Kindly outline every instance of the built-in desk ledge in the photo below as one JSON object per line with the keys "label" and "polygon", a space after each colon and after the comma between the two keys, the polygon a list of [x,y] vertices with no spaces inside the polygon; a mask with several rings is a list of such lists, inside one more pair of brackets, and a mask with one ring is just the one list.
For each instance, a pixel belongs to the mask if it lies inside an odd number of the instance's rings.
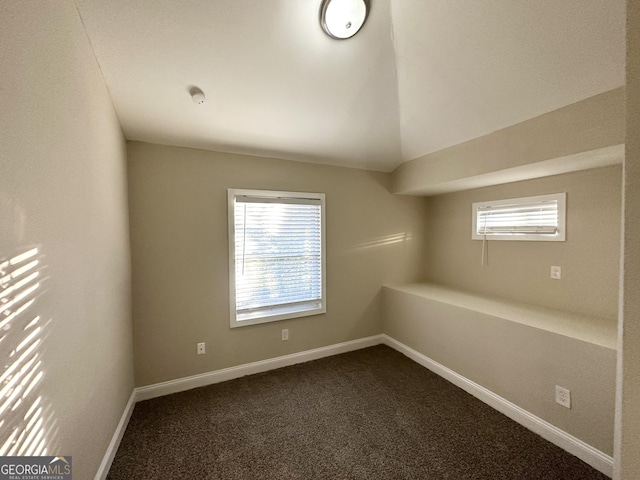
{"label": "built-in desk ledge", "polygon": [[387,288],[474,311],[566,336],[615,350],[617,346],[617,319],[590,316],[531,304],[513,301],[507,299],[472,293],[436,284],[424,283],[414,284],[389,284],[384,286]]}

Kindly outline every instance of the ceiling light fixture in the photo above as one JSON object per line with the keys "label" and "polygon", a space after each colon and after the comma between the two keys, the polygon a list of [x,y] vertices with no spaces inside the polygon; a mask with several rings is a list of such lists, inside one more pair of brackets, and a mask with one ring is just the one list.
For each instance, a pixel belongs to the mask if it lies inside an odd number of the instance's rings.
{"label": "ceiling light fixture", "polygon": [[369,9],[369,0],[323,0],[320,12],[320,23],[326,34],[335,39],[345,39],[353,37],[360,30],[364,24],[368,15]]}

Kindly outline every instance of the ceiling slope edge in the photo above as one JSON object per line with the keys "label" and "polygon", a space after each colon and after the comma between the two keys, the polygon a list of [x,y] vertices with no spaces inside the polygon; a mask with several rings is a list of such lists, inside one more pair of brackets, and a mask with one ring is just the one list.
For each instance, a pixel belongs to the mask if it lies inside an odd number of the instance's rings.
{"label": "ceiling slope edge", "polygon": [[624,156],[625,120],[625,96],[624,87],[620,87],[489,134],[406,162],[392,172],[392,193],[398,194],[426,196],[554,175],[621,163]]}

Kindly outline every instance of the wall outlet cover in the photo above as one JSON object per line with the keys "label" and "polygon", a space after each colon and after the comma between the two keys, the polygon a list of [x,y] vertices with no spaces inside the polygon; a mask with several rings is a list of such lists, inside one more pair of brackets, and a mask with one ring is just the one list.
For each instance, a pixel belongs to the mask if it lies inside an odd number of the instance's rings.
{"label": "wall outlet cover", "polygon": [[571,408],[571,394],[569,390],[560,386],[556,385],[556,392],[555,399],[558,404],[567,408]]}

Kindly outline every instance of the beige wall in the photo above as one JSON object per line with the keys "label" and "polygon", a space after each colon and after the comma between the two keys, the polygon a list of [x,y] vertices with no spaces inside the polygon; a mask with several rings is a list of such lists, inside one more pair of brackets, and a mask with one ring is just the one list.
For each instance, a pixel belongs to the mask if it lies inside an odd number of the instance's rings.
{"label": "beige wall", "polygon": [[609,165],[622,162],[625,127],[624,118],[625,92],[621,87],[483,136],[404,163],[392,173],[392,192],[402,194],[419,194],[430,195],[529,179]]}
{"label": "beige wall", "polygon": [[[396,197],[388,192],[389,175],[367,171],[132,142],[128,144],[129,166],[129,190],[133,268],[133,307],[136,383],[141,386],[382,333],[380,289],[383,283],[415,281],[421,278],[424,262],[422,255],[425,238],[426,205],[424,199]],[[264,189],[321,192],[326,193],[327,237],[327,314],[230,329],[229,318],[227,188]],[[196,342],[207,342],[207,355],[196,356]],[[290,338],[286,343],[280,340],[281,328],[289,328]]]}
{"label": "beige wall", "polygon": [[[26,324],[39,315],[40,341],[34,352],[41,361],[42,379],[32,392],[41,398],[45,444],[48,454],[73,456],[74,478],[89,479],[95,475],[133,388],[131,319],[130,314],[130,262],[126,192],[125,146],[120,127],[73,1],[63,0],[39,0],[32,2],[0,1],[0,155],[0,261],[35,247],[39,250],[41,280],[35,303],[12,319],[9,330],[3,330],[0,348],[0,369],[5,370],[17,360],[10,352],[23,335]],[[19,414],[24,405],[12,414],[3,413],[0,445],[12,429],[27,427]]]}
{"label": "beige wall", "polygon": [[[428,277],[430,281],[480,293],[608,318],[612,322],[616,321],[618,296],[621,195],[621,167],[615,166],[442,195],[429,198],[430,247],[427,254]],[[471,206],[473,202],[537,195],[567,191],[567,242],[488,241],[488,265],[481,266],[482,241],[471,239]],[[562,279],[558,281],[549,278],[550,265],[562,266]]]}
{"label": "beige wall", "polygon": [[627,59],[626,152],[624,178],[624,230],[622,307],[619,334],[618,397],[616,432],[616,459],[614,474],[615,479],[640,479],[640,457],[638,453],[640,445],[640,272],[640,65],[640,2],[636,0],[628,0],[627,5]]}

